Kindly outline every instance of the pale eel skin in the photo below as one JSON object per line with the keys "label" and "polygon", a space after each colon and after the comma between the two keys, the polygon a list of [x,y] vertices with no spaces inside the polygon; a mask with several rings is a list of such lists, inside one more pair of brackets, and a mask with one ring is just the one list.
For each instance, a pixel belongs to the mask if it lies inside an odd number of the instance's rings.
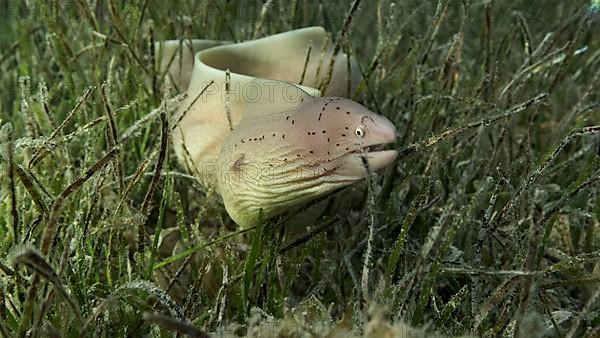
{"label": "pale eel skin", "polygon": [[[355,60],[342,53],[337,54],[330,83],[323,94],[316,88],[326,76],[332,56],[332,47],[327,44],[325,32],[322,27],[309,27],[241,43],[206,40],[170,41],[157,45],[163,70],[167,67],[169,60],[174,59],[168,70],[177,88],[187,88],[187,97],[173,118],[180,121],[173,135],[174,148],[180,162],[200,176],[203,181],[217,189],[231,218],[242,227],[252,226],[259,220],[260,214],[267,219],[365,178],[369,171],[375,171],[393,163],[397,156],[396,150],[371,152],[369,146],[392,143],[396,140],[396,128],[388,119],[343,96],[349,96],[362,79]],[[229,85],[230,91],[226,91],[226,69],[230,71]]]}

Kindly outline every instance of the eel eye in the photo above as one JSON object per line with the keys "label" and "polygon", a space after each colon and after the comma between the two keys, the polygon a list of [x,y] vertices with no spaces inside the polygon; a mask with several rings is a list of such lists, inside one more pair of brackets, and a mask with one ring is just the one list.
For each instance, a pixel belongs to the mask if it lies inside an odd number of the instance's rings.
{"label": "eel eye", "polygon": [[365,136],[365,130],[363,126],[360,125],[355,128],[354,132],[357,137],[362,138]]}

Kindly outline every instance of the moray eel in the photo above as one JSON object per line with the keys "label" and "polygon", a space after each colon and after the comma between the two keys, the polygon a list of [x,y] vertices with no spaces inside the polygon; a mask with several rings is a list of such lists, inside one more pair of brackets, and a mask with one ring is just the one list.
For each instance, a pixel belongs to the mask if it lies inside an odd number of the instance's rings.
{"label": "moray eel", "polygon": [[[355,60],[342,53],[337,54],[330,84],[323,94],[317,88],[326,75],[329,63],[334,56],[321,27],[310,27],[251,41],[234,44],[213,40],[171,41],[158,46],[162,52],[162,69],[170,65],[164,60],[173,60],[168,71],[175,84],[180,88],[187,88],[187,98],[173,118],[180,121],[173,136],[174,147],[179,160],[209,185],[215,187],[222,197],[227,212],[238,225],[245,227],[255,224],[261,214],[267,219],[365,178],[369,170],[374,171],[393,163],[397,155],[395,150],[371,151],[369,147],[394,142],[396,138],[396,128],[389,120],[346,98],[357,86],[361,79]],[[176,46],[183,46],[184,50],[176,51]],[[229,77],[226,81],[226,69]]]}

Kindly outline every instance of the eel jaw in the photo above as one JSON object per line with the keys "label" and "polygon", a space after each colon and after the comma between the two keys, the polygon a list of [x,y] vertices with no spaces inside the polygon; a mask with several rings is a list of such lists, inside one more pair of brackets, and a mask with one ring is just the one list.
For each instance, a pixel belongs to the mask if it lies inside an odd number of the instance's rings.
{"label": "eel jaw", "polygon": [[373,171],[379,170],[393,163],[396,159],[399,153],[395,150],[370,151],[369,152],[367,147],[366,157],[368,165],[370,170]]}
{"label": "eel jaw", "polygon": [[371,151],[369,147],[364,147],[364,148],[347,153],[334,161],[336,166],[335,170],[335,174],[346,179],[355,180],[359,180],[367,176],[367,169],[363,160],[363,157],[367,162],[369,171],[373,172],[381,169],[391,164],[396,160],[398,153],[396,150],[389,150]]}

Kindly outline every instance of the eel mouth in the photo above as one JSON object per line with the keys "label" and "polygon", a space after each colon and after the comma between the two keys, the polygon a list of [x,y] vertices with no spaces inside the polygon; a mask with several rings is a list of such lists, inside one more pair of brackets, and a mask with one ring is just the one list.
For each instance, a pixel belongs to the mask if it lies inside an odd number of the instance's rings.
{"label": "eel mouth", "polygon": [[385,150],[395,144],[397,139],[397,132],[395,127],[386,117],[379,115],[370,115],[368,119],[363,119],[365,128],[369,133],[362,142],[353,145],[353,149],[342,155],[338,164],[338,174],[349,177],[361,178],[367,176],[366,167],[364,161],[366,160],[369,172],[377,171],[395,162],[398,156],[398,150]]}
{"label": "eel mouth", "polygon": [[348,152],[339,158],[337,162],[337,173],[344,176],[359,179],[366,176],[367,173],[364,161],[367,161],[368,171],[373,172],[381,169],[392,164],[396,159],[399,153],[395,150],[384,150],[386,144],[384,144],[365,146]]}
{"label": "eel mouth", "polygon": [[379,145],[375,147],[368,146],[351,152],[352,156],[358,156],[362,163],[362,156],[366,159],[368,166],[369,170],[373,171],[377,171],[391,164],[397,159],[398,153],[396,150],[384,150],[385,145]]}

